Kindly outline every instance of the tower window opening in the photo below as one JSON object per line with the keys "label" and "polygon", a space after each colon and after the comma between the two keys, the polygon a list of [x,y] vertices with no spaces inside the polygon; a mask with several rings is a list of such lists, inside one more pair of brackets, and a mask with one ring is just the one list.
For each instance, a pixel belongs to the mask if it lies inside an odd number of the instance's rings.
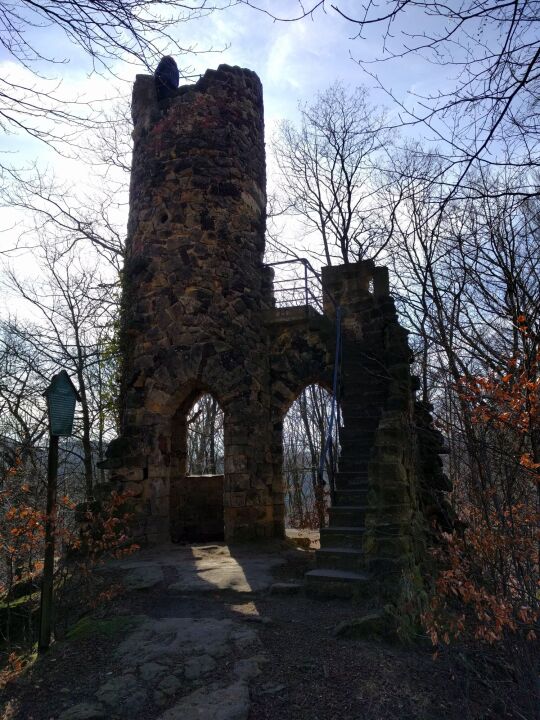
{"label": "tower window opening", "polygon": [[187,418],[187,475],[201,475],[224,474],[224,415],[216,399],[211,394],[204,394],[192,407]]}

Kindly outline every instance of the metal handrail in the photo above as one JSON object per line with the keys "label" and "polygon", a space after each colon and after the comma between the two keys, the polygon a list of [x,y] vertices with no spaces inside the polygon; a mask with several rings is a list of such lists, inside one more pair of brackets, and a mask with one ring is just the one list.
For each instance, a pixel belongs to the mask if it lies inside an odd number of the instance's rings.
{"label": "metal handrail", "polygon": [[[334,308],[337,309],[338,305],[335,299],[325,286],[321,275],[311,264],[306,258],[294,258],[289,260],[285,260],[267,263],[267,267],[277,267],[287,265],[300,264],[304,267],[303,290],[303,294],[306,306],[309,306],[310,297],[319,308],[323,311],[323,305],[319,298],[312,292],[309,282],[310,273],[320,287],[322,297],[327,296]],[[294,279],[287,278],[274,280],[274,285],[280,285],[283,290],[284,283],[294,283]],[[294,286],[290,289],[295,289]]]}

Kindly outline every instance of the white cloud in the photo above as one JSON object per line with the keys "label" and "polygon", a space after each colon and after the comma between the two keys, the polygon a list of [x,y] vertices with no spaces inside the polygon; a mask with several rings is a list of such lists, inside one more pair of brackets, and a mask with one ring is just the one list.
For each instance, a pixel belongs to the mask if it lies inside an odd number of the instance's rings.
{"label": "white cloud", "polygon": [[[242,5],[222,12],[215,12],[200,20],[179,24],[176,29],[179,42],[185,46],[195,46],[200,49],[213,47],[224,51],[177,58],[179,65],[191,65],[201,75],[206,68],[225,63],[247,67],[258,73],[263,83],[267,134],[267,145],[278,119],[296,117],[298,101],[309,101],[315,94],[338,78],[351,85],[369,84],[368,79],[351,57],[372,55],[381,45],[375,35],[368,40],[353,40],[354,27],[329,10],[327,14],[319,13],[313,21],[309,19],[294,23],[275,23],[268,17]],[[64,39],[47,30],[43,38],[57,54],[72,58],[70,63],[45,69],[46,74],[54,71],[62,79],[56,94],[69,100],[79,97],[94,104],[95,109],[102,105],[98,100],[116,95],[117,82],[95,74],[88,75],[90,64],[78,48],[69,48]],[[91,185],[95,180],[92,167],[57,155],[37,141],[21,135],[4,137],[0,142],[0,149],[14,151],[12,159],[18,163],[28,164],[36,161],[51,168],[59,179],[67,182],[76,181],[81,191],[91,193]],[[382,81],[401,94],[414,87],[432,87],[438,80],[436,74],[427,70],[422,74],[422,62],[410,60],[404,64],[384,65],[378,68]],[[145,72],[144,67],[118,61],[112,70],[120,79],[121,92],[129,96],[136,72]],[[23,84],[35,84],[36,80],[29,71],[12,61],[0,59],[0,74]],[[20,224],[20,216],[9,210],[0,210],[0,229]],[[0,247],[7,247],[14,236],[4,232],[0,237]],[[357,0],[349,0],[343,8],[353,11],[357,10]],[[383,99],[380,94],[376,99],[381,103]]]}

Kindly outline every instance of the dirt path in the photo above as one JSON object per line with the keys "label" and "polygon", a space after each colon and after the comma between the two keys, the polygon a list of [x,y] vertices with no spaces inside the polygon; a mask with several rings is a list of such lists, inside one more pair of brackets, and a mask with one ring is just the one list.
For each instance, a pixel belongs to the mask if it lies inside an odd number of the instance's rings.
{"label": "dirt path", "polygon": [[482,720],[518,717],[504,702],[503,681],[477,679],[473,670],[459,671],[449,659],[434,661],[430,649],[406,649],[381,643],[337,638],[333,630],[339,622],[362,614],[366,609],[347,601],[323,601],[306,596],[298,585],[310,561],[309,551],[265,552],[217,545],[173,546],[143,552],[107,567],[108,581],[122,579],[126,591],[97,615],[82,618],[64,641],[58,642],[20,678],[6,687],[2,720],[346,720],[442,720]]}

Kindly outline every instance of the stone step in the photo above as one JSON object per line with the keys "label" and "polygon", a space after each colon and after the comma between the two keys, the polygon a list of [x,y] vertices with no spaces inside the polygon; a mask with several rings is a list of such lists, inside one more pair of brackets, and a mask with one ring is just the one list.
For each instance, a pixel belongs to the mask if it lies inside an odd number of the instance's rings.
{"label": "stone step", "polygon": [[344,447],[340,445],[343,449],[338,458],[338,463],[343,460],[361,459],[368,456],[375,445],[374,438],[367,442],[362,442],[362,434],[357,434],[357,435],[346,439]]}
{"label": "stone step", "polygon": [[340,489],[363,489],[363,487],[367,487],[368,479],[367,464],[366,466],[366,470],[362,471],[344,472],[338,477],[336,473],[334,487]]}
{"label": "stone step", "polygon": [[358,571],[362,569],[364,556],[362,550],[340,547],[327,547],[316,550],[315,554],[317,567],[323,569],[333,569],[354,571]]}
{"label": "stone step", "polygon": [[375,433],[371,433],[368,435],[364,432],[354,433],[356,434],[351,433],[342,438],[340,436],[340,446],[341,450],[340,457],[351,454],[360,455],[370,451],[374,445]]}
{"label": "stone step", "polygon": [[369,437],[372,433],[374,434],[379,426],[379,420],[364,420],[356,415],[353,417],[349,417],[343,416],[341,424],[339,428],[339,435],[340,439],[346,439],[350,436],[357,437],[365,434]]}
{"label": "stone step", "polygon": [[306,577],[323,580],[324,579],[350,583],[359,582],[367,582],[370,578],[368,573],[326,569],[317,569],[306,572]]}
{"label": "stone step", "polygon": [[339,436],[340,448],[354,449],[358,443],[363,441],[363,450],[373,447],[375,443],[376,433],[374,432],[368,435],[362,430],[356,430],[353,428],[348,428],[339,432]]}
{"label": "stone step", "polygon": [[[360,500],[361,497],[367,498],[369,487],[366,482],[354,483],[351,483],[342,482],[334,486],[335,500],[334,505],[340,505],[344,504],[348,505],[355,504],[366,504],[365,499]],[[343,503],[345,496],[351,493],[355,493],[351,497],[350,501]]]}
{"label": "stone step", "polygon": [[346,459],[352,460],[353,459],[362,459],[370,456],[372,450],[375,446],[373,442],[365,443],[361,443],[361,439],[358,445],[355,446],[355,441],[351,439],[346,441],[346,443],[340,445],[341,451],[339,457],[339,461]]}
{"label": "stone step", "polygon": [[322,548],[329,547],[347,547],[361,549],[365,530],[365,527],[345,526],[331,527],[321,528],[320,533],[320,542]]}
{"label": "stone step", "polygon": [[346,425],[344,418],[344,423],[340,429],[340,436],[344,435],[343,439],[347,440],[354,430],[354,438],[365,438],[366,441],[373,439],[376,433],[377,425],[371,422],[369,424],[361,424],[361,426]]}
{"label": "stone step", "polygon": [[345,526],[358,527],[364,527],[365,514],[368,509],[367,505],[356,505],[340,506],[336,505],[328,509],[329,515],[329,527],[341,527]]}
{"label": "stone step", "polygon": [[368,477],[368,467],[371,456],[367,458],[363,459],[347,458],[343,458],[342,463],[336,473],[336,479],[338,473],[343,475],[343,479],[349,481],[353,479],[353,476],[357,476],[354,479],[356,482],[363,481],[367,481]]}
{"label": "stone step", "polygon": [[371,452],[370,455],[365,457],[348,457],[348,456],[339,459],[339,472],[354,473],[363,474],[367,479],[368,468],[368,464],[371,458]]}
{"label": "stone step", "polygon": [[360,505],[365,504],[368,491],[367,487],[359,489],[335,489],[335,503],[334,507],[356,505]]}
{"label": "stone step", "polygon": [[[367,485],[368,479],[368,472],[367,467],[362,470],[347,471],[339,470],[335,475],[335,487],[341,489],[353,489],[353,487],[361,485]],[[362,489],[360,486],[358,489]]]}
{"label": "stone step", "polygon": [[351,443],[363,440],[365,444],[373,443],[376,436],[376,428],[372,426],[369,430],[363,427],[356,427],[353,425],[346,425],[341,428],[339,432],[339,438],[341,444],[348,442]]}
{"label": "stone step", "polygon": [[336,481],[343,480],[348,482],[352,481],[357,482],[366,482],[368,478],[368,471],[367,467],[361,470],[346,471],[339,468],[335,474]]}
{"label": "stone step", "polygon": [[371,454],[369,457],[357,459],[359,458],[347,457],[343,458],[342,462],[339,468],[338,472],[341,472],[345,475],[349,476],[348,479],[350,480],[352,475],[357,475],[356,481],[365,481],[368,477],[368,466],[371,459]]}
{"label": "stone step", "polygon": [[357,408],[350,408],[350,411],[342,414],[342,426],[346,427],[346,420],[349,424],[355,424],[356,427],[363,425],[377,428],[381,415],[381,407],[378,403],[375,408],[360,403]]}
{"label": "stone step", "polygon": [[367,592],[370,581],[370,574],[363,572],[356,572],[344,570],[335,570],[323,568],[317,568],[306,573],[305,577],[307,590],[315,594],[327,597],[350,597],[357,593]]}
{"label": "stone step", "polygon": [[[343,492],[356,491],[363,492],[367,495],[369,488],[368,484],[367,479],[356,481],[353,480],[349,481],[343,480],[336,482],[334,488],[335,492]],[[338,504],[337,502],[334,504]]]}
{"label": "stone step", "polygon": [[340,432],[339,437],[340,446],[342,450],[342,453],[346,451],[350,452],[352,450],[355,452],[364,452],[372,448],[375,443],[376,433],[374,432],[368,434],[363,430],[356,430],[353,428],[348,428],[348,429]]}
{"label": "stone step", "polygon": [[355,440],[358,436],[374,437],[379,423],[372,420],[369,420],[364,423],[360,421],[355,420],[355,423],[351,423],[346,425],[342,425],[339,429],[339,438],[341,441],[348,440]]}
{"label": "stone step", "polygon": [[338,463],[341,468],[352,463],[356,465],[359,463],[367,464],[371,458],[371,455],[374,445],[364,448],[360,448],[355,451],[352,447],[346,448],[344,452],[340,453]]}
{"label": "stone step", "polygon": [[347,469],[340,469],[334,476],[336,485],[345,483],[346,487],[349,488],[353,485],[364,484],[368,482],[368,460],[360,466],[352,468],[346,466]]}

